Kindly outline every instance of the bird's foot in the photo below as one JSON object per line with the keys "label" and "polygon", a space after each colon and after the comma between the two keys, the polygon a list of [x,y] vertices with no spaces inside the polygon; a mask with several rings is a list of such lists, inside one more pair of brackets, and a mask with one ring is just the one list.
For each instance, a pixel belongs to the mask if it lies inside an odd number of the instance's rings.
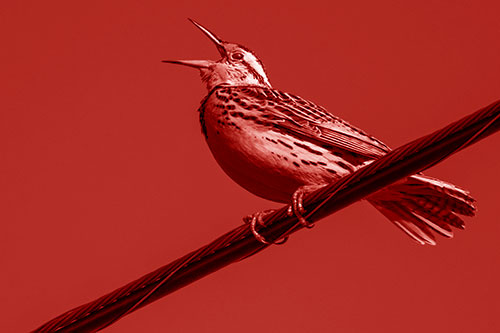
{"label": "bird's foot", "polygon": [[299,221],[301,225],[307,228],[311,228],[315,225],[312,223],[310,223],[303,217],[306,212],[303,206],[303,199],[304,195],[315,191],[327,185],[321,185],[305,185],[300,187],[293,193],[292,198],[292,202],[288,209],[288,215],[290,216],[295,215]]}
{"label": "bird's foot", "polygon": [[267,209],[269,210],[260,211],[253,214],[247,216],[243,218],[244,223],[250,224],[251,230],[255,238],[260,242],[267,245],[273,244],[278,245],[284,244],[288,239],[288,235],[281,240],[276,241],[272,242],[267,241],[256,229],[256,225],[263,226],[265,225],[263,218],[271,214],[276,211],[273,209]]}

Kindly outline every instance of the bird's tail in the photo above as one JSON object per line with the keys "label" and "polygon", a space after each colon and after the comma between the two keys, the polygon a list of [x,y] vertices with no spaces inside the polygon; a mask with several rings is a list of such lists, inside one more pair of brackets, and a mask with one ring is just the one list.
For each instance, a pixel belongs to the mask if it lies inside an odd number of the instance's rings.
{"label": "bird's tail", "polygon": [[474,216],[476,209],[474,205],[475,201],[468,192],[441,180],[418,174],[409,177],[404,181],[392,185],[376,193],[368,199],[381,213],[413,239],[422,245],[427,244],[436,245],[432,231],[449,238],[453,237],[452,226],[464,230],[464,221],[457,215]]}

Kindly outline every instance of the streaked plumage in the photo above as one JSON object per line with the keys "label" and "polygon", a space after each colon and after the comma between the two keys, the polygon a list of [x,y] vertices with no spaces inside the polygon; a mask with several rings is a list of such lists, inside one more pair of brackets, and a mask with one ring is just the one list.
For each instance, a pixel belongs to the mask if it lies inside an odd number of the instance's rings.
{"label": "streaked plumage", "polygon": [[[273,89],[270,84],[261,61],[249,50],[241,45],[223,42],[206,29],[193,22],[199,28],[215,43],[223,58],[218,61],[166,61],[198,68],[210,92],[203,100],[199,110],[202,129],[212,153],[225,172],[240,185],[256,195],[273,201],[288,203],[296,190],[305,185],[318,185],[330,183],[352,172],[361,166],[387,153],[390,149],[380,141],[333,115],[320,106],[294,95]],[[474,200],[466,191],[446,182],[419,174],[401,181],[372,195],[368,199],[378,210],[412,238],[422,244],[436,244],[431,230],[451,238],[453,234],[450,226],[464,228],[464,223],[456,214],[474,216]]]}

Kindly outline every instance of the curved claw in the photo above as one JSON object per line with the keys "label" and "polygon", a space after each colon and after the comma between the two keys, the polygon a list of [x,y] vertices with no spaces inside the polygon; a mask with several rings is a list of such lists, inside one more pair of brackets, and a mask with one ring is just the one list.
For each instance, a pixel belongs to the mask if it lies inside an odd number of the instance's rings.
{"label": "curved claw", "polygon": [[314,227],[314,223],[309,223],[303,216],[306,212],[303,206],[303,198],[306,193],[309,193],[314,191],[321,187],[326,185],[305,185],[300,187],[293,193],[292,198],[292,202],[288,209],[288,215],[290,216],[295,215],[299,221],[300,224],[305,227],[310,229],[310,228]]}
{"label": "curved claw", "polygon": [[255,238],[260,242],[267,245],[272,244],[266,240],[263,236],[258,233],[256,229],[256,225],[257,221],[262,225],[262,215],[260,214],[254,214],[254,216],[253,216],[250,224],[251,228],[251,230]]}
{"label": "curved claw", "polygon": [[270,244],[279,245],[283,244],[288,240],[288,236],[286,236],[282,239],[277,241],[271,242],[267,241],[256,229],[257,222],[260,225],[264,225],[263,216],[269,215],[271,213],[275,211],[273,210],[265,210],[267,211],[263,211],[257,212],[249,216],[243,218],[244,222],[250,224],[250,228],[255,238],[260,242],[267,245],[272,245]]}

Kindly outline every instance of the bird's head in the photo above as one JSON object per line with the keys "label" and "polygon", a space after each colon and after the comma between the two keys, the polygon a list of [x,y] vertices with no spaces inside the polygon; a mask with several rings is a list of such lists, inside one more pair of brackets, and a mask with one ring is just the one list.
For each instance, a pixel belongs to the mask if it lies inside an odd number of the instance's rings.
{"label": "bird's head", "polygon": [[201,78],[206,83],[208,91],[218,85],[254,85],[267,87],[271,87],[262,63],[253,52],[241,45],[220,40],[217,36],[193,20],[189,20],[204,33],[215,45],[220,53],[221,57],[218,61],[204,60],[164,60],[163,62],[183,65],[196,68],[200,70]]}

